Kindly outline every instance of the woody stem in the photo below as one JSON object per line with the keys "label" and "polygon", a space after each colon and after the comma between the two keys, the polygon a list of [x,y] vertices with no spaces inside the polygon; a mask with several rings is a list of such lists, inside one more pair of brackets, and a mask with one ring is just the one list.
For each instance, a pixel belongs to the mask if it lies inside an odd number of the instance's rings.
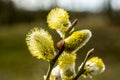
{"label": "woody stem", "polygon": [[89,53],[87,53],[85,58],[82,64],[81,65],[80,69],[77,74],[73,80],[76,80],[85,72],[84,67],[86,63],[89,58],[93,53],[94,52],[94,48],[92,48],[92,49],[87,52]]}

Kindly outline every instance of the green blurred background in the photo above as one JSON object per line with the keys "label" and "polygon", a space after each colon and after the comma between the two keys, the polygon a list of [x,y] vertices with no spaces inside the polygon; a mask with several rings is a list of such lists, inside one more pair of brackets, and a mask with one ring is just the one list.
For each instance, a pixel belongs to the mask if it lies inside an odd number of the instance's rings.
{"label": "green blurred background", "polygon": [[[46,21],[47,13],[48,15],[50,9],[58,6],[55,5],[50,7],[51,8],[47,10],[44,10],[44,8],[41,10],[31,11],[18,8],[15,7],[12,1],[2,0],[0,0],[0,80],[43,80],[43,75],[45,75],[47,71],[48,66],[48,62],[42,61],[44,60],[39,60],[32,56],[28,50],[25,41],[26,35],[28,31],[34,27],[41,27],[47,30],[53,35],[53,39],[55,40],[55,44],[60,40],[59,36],[54,30],[50,30],[47,25]],[[95,80],[119,80],[120,70],[120,10],[113,10],[110,5],[111,4],[107,4],[107,8],[105,5],[102,11],[96,13],[87,11],[81,12],[68,11],[70,15],[70,20],[73,21],[76,17],[79,20],[76,26],[76,30],[86,29],[90,29],[92,31],[93,35],[93,36],[86,46],[79,50],[78,54],[78,58],[76,62],[76,66],[79,66],[88,50],[94,47],[95,48],[95,52],[94,56],[98,56],[102,58],[103,59],[106,66],[106,69],[104,73],[98,76],[95,76]],[[82,79],[82,78],[79,80],[90,80],[88,79]]]}

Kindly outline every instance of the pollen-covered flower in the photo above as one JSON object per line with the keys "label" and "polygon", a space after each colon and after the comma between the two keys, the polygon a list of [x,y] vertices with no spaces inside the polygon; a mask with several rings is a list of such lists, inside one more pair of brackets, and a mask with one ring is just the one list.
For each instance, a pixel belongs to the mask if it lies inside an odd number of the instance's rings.
{"label": "pollen-covered flower", "polygon": [[104,64],[102,59],[97,57],[92,57],[91,59],[87,61],[84,68],[85,70],[84,76],[87,76],[92,77],[92,75],[96,75],[101,73],[104,72],[105,68],[105,64]]}
{"label": "pollen-covered flower", "polygon": [[64,68],[70,65],[76,61],[76,54],[75,53],[71,53],[71,54],[66,52],[62,52],[64,53],[59,57],[58,62],[58,66],[59,64],[60,68]]}
{"label": "pollen-covered flower", "polygon": [[89,30],[85,30],[87,29],[84,30],[76,31],[72,33],[72,35],[65,39],[65,51],[72,52],[76,52],[77,51],[82,47],[88,42],[92,35],[91,31]]}
{"label": "pollen-covered flower", "polygon": [[51,10],[47,17],[47,21],[48,25],[51,29],[54,29],[59,33],[61,37],[65,37],[65,33],[69,26],[70,27],[71,26],[71,22],[69,20],[69,16],[67,12],[68,11],[63,10],[65,9],[59,8],[55,8]]}
{"label": "pollen-covered flower", "polygon": [[75,72],[75,68],[76,54],[75,53],[71,53],[71,54],[64,52],[60,57],[58,60],[58,64],[60,68],[60,73],[62,80],[72,80],[76,74]]}
{"label": "pollen-covered flower", "polygon": [[28,48],[32,55],[37,57],[39,60],[40,58],[48,61],[53,59],[55,55],[54,47],[54,43],[52,37],[48,32],[41,28],[39,29],[40,28],[35,28],[33,29],[27,34],[26,38],[26,42],[28,46]]}

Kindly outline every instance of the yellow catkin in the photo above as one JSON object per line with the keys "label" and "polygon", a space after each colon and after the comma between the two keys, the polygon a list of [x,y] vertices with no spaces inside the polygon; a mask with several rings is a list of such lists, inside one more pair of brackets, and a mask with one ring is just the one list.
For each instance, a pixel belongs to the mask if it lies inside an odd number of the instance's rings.
{"label": "yellow catkin", "polygon": [[60,68],[64,68],[70,65],[75,62],[76,58],[76,54],[74,53],[69,54],[69,53],[64,52],[59,58],[58,61],[58,66],[59,64]]}
{"label": "yellow catkin", "polygon": [[89,61],[88,59],[89,62],[94,63],[100,68],[103,68],[104,64],[102,59],[97,57],[92,57]]}
{"label": "yellow catkin", "polygon": [[33,29],[28,33],[26,37],[26,41],[28,48],[32,55],[37,57],[38,59],[51,60],[54,58],[55,54],[54,47],[54,43],[52,39],[52,37],[48,32],[41,28],[39,29],[40,28],[35,28]]}
{"label": "yellow catkin", "polygon": [[83,77],[91,77],[91,79],[93,75],[96,75],[101,73],[104,72],[105,68],[105,64],[104,64],[102,59],[97,57],[93,57],[87,61],[84,68],[85,72],[83,75]]}
{"label": "yellow catkin", "polygon": [[75,52],[85,45],[91,37],[92,35],[90,30],[79,30],[81,31],[76,31],[72,33],[72,35],[65,39],[65,50],[69,52],[75,51],[73,52]]}
{"label": "yellow catkin", "polygon": [[51,10],[47,17],[47,21],[48,25],[51,29],[55,29],[56,30],[62,28],[64,29],[68,24],[69,20],[69,16],[67,12],[68,11],[63,10],[65,9],[59,8],[55,8]]}

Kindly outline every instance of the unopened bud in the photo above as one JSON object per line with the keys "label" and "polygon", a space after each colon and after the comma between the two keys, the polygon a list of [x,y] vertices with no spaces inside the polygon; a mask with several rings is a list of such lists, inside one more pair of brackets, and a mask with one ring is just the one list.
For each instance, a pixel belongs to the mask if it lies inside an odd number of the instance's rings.
{"label": "unopened bud", "polygon": [[57,44],[57,46],[56,46],[59,51],[63,51],[65,46],[64,47],[65,41],[64,40],[60,40]]}

